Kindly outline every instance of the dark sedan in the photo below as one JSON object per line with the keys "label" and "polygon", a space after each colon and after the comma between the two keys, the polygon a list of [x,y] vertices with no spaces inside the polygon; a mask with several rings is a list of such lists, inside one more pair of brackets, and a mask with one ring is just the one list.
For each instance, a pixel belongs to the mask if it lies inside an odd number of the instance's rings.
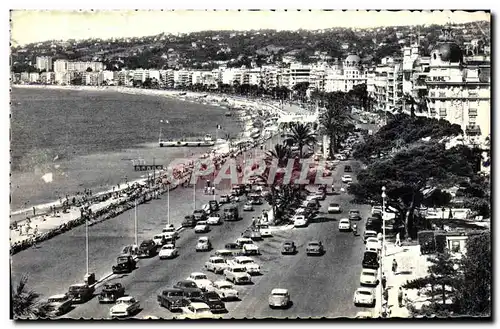
{"label": "dark sedan", "polygon": [[285,241],[282,247],[281,253],[284,255],[287,254],[293,254],[297,253],[297,249],[295,243],[292,241]]}

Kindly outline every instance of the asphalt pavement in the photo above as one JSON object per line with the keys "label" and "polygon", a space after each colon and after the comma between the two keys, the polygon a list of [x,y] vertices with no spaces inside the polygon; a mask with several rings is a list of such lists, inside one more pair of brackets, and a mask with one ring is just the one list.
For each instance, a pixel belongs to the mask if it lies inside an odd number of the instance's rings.
{"label": "asphalt pavement", "polygon": [[[352,233],[338,231],[338,220],[347,216],[349,209],[360,209],[364,219],[369,215],[369,207],[349,204],[351,197],[345,193],[327,196],[317,217],[308,227],[275,232],[273,236],[257,243],[261,250],[262,255],[253,257],[261,265],[262,275],[253,277],[253,284],[236,287],[240,294],[240,301],[225,303],[229,312],[223,317],[232,318],[248,318],[313,317],[317,318],[354,317],[358,311],[366,310],[353,305],[354,292],[359,285],[359,277],[364,246],[361,236],[354,237]],[[259,214],[263,208],[269,206],[257,206],[254,212],[243,213],[243,220],[236,222],[226,222],[221,226],[215,227],[207,234],[196,234],[191,230],[183,231],[177,245],[181,253],[176,259],[160,261],[157,257],[140,261],[136,270],[130,274],[113,277],[111,281],[121,282],[125,287],[127,293],[140,301],[142,310],[136,317],[153,316],[164,318],[171,318],[177,315],[158,305],[157,296],[162,290],[189,276],[190,272],[203,271],[213,280],[221,280],[223,276],[204,271],[204,264],[211,253],[195,253],[195,244],[199,236],[209,236],[214,246],[214,250],[223,247],[225,243],[235,241],[250,224],[252,216]],[[96,319],[109,317],[110,305],[101,305],[94,299],[78,307],[62,317]],[[290,291],[293,304],[288,310],[271,310],[266,301],[272,289],[278,287],[285,288]],[[305,247],[309,241],[315,239],[321,240],[325,246],[326,252],[323,256],[313,257],[305,256]],[[299,249],[298,254],[282,256],[279,250],[284,240],[294,240]],[[339,165],[335,171],[336,191],[340,190],[340,178],[343,173],[343,164],[351,164],[354,170],[358,170],[358,165],[349,161]],[[344,213],[333,215],[326,213],[328,204],[333,201],[341,204]]]}

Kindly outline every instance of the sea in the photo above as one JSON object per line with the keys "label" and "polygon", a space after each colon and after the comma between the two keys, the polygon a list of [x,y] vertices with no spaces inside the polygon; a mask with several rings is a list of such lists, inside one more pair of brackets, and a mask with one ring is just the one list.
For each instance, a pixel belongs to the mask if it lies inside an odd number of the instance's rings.
{"label": "sea", "polygon": [[90,189],[95,193],[106,190],[115,185],[143,177],[147,173],[134,171],[133,164],[141,161],[147,164],[162,164],[166,166],[175,158],[204,153],[210,148],[159,148],[158,141],[160,130],[164,138],[202,137],[206,134],[223,138],[227,134],[236,139],[242,132],[242,124],[234,117],[225,117],[226,108],[175,99],[162,96],[126,94],[113,91],[93,91],[22,88],[13,87],[11,93],[11,145],[11,212],[54,201],[61,197]]}

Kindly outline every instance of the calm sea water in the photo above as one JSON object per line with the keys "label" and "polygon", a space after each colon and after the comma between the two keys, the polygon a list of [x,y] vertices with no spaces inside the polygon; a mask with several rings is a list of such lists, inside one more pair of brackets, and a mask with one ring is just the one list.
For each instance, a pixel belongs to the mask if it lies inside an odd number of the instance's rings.
{"label": "calm sea water", "polygon": [[[13,88],[11,95],[11,211],[55,200],[61,195],[70,194],[89,188],[96,192],[123,181],[141,177],[145,173],[133,172],[131,159],[143,158],[147,163],[168,164],[173,158],[189,156],[195,152],[200,153],[206,150],[201,148],[158,148],[157,143],[161,123],[160,120],[168,120],[169,124],[162,124],[162,136],[175,138],[186,137],[201,137],[208,132],[215,136],[217,124],[222,126],[219,137],[227,133],[236,136],[241,132],[241,126],[231,117],[224,117],[225,109],[217,107],[181,101],[155,96],[122,94],[110,91],[81,91]],[[42,176],[48,173],[53,173],[53,182],[45,183]]]}

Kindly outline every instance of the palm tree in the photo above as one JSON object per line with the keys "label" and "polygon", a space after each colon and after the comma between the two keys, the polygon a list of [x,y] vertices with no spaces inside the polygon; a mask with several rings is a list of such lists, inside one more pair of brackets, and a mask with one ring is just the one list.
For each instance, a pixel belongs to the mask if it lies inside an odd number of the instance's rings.
{"label": "palm tree", "polygon": [[35,319],[42,318],[46,317],[47,313],[46,305],[40,303],[39,301],[40,295],[34,291],[27,289],[27,284],[28,278],[25,274],[21,279],[15,290],[11,286],[11,300],[12,314],[15,319]]}
{"label": "palm tree", "polygon": [[330,138],[330,156],[337,152],[338,146],[340,140],[352,127],[352,119],[348,111],[347,103],[343,99],[339,99],[335,100],[329,99],[327,106],[327,110],[320,116],[320,121],[326,133]]}
{"label": "palm tree", "polygon": [[292,157],[292,155],[291,151],[288,147],[284,145],[276,144],[273,149],[270,150],[266,152],[265,160],[266,164],[270,164],[274,159],[277,160],[278,166],[278,167],[283,168],[287,167],[288,159]]}
{"label": "palm tree", "polygon": [[312,132],[310,126],[302,123],[298,123],[291,126],[290,133],[285,134],[285,141],[293,145],[297,145],[299,148],[299,155],[301,159],[303,156],[303,147],[307,145],[308,146],[314,145],[316,141],[316,134]]}

